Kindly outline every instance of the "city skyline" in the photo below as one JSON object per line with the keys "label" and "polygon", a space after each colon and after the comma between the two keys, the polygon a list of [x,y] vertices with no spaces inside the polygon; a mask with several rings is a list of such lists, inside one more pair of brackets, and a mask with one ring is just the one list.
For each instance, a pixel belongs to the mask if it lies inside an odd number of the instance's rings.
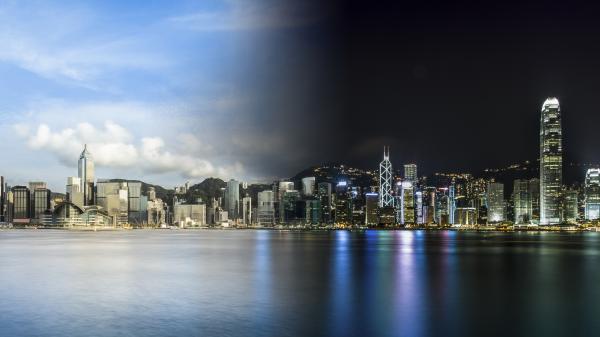
{"label": "city skyline", "polygon": [[[382,146],[388,145],[400,164],[416,162],[423,173],[478,171],[537,158],[536,136],[529,131],[539,127],[538,105],[543,97],[558,96],[564,115],[564,163],[599,163],[596,150],[600,142],[593,134],[597,121],[595,89],[597,53],[582,33],[600,31],[592,7],[521,6],[519,16],[482,5],[456,5],[451,16],[440,15],[449,5],[436,2],[441,11],[430,14],[427,6],[416,4],[404,7],[387,1],[364,12],[357,2],[322,4],[316,1],[213,1],[192,4],[161,1],[142,7],[117,2],[85,3],[69,6],[56,1],[39,4],[2,3],[0,9],[3,49],[0,58],[3,90],[0,94],[0,152],[20,167],[1,172],[15,185],[36,177],[40,163],[45,168],[43,178],[55,189],[63,185],[63,172],[75,166],[71,160],[86,142],[95,155],[99,177],[140,178],[166,187],[214,176],[251,181],[266,181],[291,175],[311,165],[336,162],[367,169],[372,167]],[[552,22],[552,36],[535,29]],[[505,50],[513,50],[514,59],[504,57]]]}

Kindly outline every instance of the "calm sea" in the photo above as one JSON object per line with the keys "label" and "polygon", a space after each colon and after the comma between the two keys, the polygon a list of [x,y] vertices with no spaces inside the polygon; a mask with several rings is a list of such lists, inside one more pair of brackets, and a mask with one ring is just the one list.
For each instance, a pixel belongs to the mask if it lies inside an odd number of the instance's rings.
{"label": "calm sea", "polygon": [[600,235],[596,233],[481,233],[405,231],[327,232],[241,231],[134,231],[112,232],[20,231],[0,231],[0,336],[387,336],[600,336]]}

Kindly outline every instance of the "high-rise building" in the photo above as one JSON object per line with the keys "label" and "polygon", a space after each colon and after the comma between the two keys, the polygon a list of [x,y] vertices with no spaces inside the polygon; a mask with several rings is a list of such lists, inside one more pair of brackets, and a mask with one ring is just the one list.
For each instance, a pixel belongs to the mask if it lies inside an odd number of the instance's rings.
{"label": "high-rise building", "polygon": [[513,189],[514,215],[514,224],[530,224],[532,220],[533,208],[533,203],[532,192],[530,189],[530,181],[522,179],[514,180]]}
{"label": "high-rise building", "polygon": [[400,186],[401,186],[401,190],[400,199],[401,205],[400,207],[401,211],[401,215],[399,223],[406,225],[415,223],[415,213],[414,192],[413,183],[410,181],[403,181]]}
{"label": "high-rise building", "polygon": [[330,183],[326,182],[320,182],[318,185],[318,196],[320,200],[320,204],[322,209],[321,214],[322,217],[321,222],[324,224],[330,224],[332,221],[332,187]]}
{"label": "high-rise building", "polygon": [[225,209],[227,210],[229,219],[235,220],[239,218],[240,214],[240,205],[239,188],[240,182],[232,179],[227,182],[225,205]]}
{"label": "high-rise building", "polygon": [[336,185],[335,204],[335,221],[336,225],[341,226],[349,225],[351,223],[352,215],[352,210],[351,201],[349,193],[348,185],[346,181],[341,181]]}
{"label": "high-rise building", "polygon": [[415,164],[405,164],[404,167],[404,180],[410,181],[414,184],[416,183],[418,179],[417,170],[417,165]]}
{"label": "high-rise building", "polygon": [[258,193],[257,202],[257,221],[259,226],[272,226],[275,222],[275,209],[274,192],[270,190],[266,190]]}
{"label": "high-rise building", "polygon": [[302,192],[304,196],[313,196],[315,191],[315,187],[316,179],[315,177],[304,177],[306,178],[302,178]]}
{"label": "high-rise building", "polygon": [[252,201],[251,197],[247,196],[243,198],[242,199],[242,205],[241,209],[242,213],[241,215],[242,220],[242,224],[248,226],[252,224]]}
{"label": "high-rise building", "polygon": [[81,179],[78,177],[67,177],[66,194],[66,200],[81,207],[84,205],[84,198],[83,193],[81,189],[82,184],[81,183]]}
{"label": "high-rise building", "polygon": [[36,187],[34,190],[30,190],[32,194],[32,212],[31,217],[35,219],[38,224],[41,220],[44,213],[50,209],[51,203],[50,204],[51,198],[51,191],[44,187]]}
{"label": "high-rise building", "polygon": [[540,221],[540,225],[546,225],[559,224],[561,221],[561,211],[560,207],[561,203],[562,179],[562,143],[561,114],[559,102],[556,98],[549,98],[542,104],[540,127]]}
{"label": "high-rise building", "polygon": [[379,197],[377,193],[366,193],[365,198],[366,199],[365,204],[365,225],[369,227],[373,227],[377,226],[378,222],[378,207]]}
{"label": "high-rise building", "polygon": [[104,209],[112,219],[114,225],[122,226],[127,224],[129,220],[129,210],[128,183],[123,181],[112,181],[99,179],[97,183],[96,196],[96,204]]}
{"label": "high-rise building", "polygon": [[394,207],[394,199],[392,193],[392,184],[393,180],[392,165],[389,159],[389,148],[384,147],[384,156],[383,160],[380,164],[379,169],[379,207]]}
{"label": "high-rise building", "polygon": [[301,200],[300,196],[300,192],[296,190],[287,190],[282,194],[281,205],[282,208],[281,212],[282,218],[281,223],[284,223],[288,225],[303,223],[305,214],[304,210],[299,210],[298,207]]}
{"label": "high-rise building", "polygon": [[142,187],[142,183],[139,181],[127,181],[128,195],[128,223],[135,226],[141,226],[145,224],[147,220],[147,208],[148,198],[141,193]]}
{"label": "high-rise building", "polygon": [[12,195],[12,221],[21,223],[25,222],[29,222],[31,215],[31,196],[29,188],[25,186],[15,186],[11,189]]}
{"label": "high-rise building", "polygon": [[92,205],[94,202],[94,163],[93,158],[91,154],[87,149],[87,144],[86,144],[80,156],[78,164],[78,176],[81,180],[81,190],[83,194],[83,199],[84,205]]}
{"label": "high-rise building", "polygon": [[448,223],[452,225],[455,224],[456,203],[455,190],[455,185],[453,184],[448,187]]}
{"label": "high-rise building", "polygon": [[6,212],[7,205],[6,207],[7,201],[7,194],[5,181],[3,176],[0,176],[0,222],[5,222],[7,221],[6,216],[7,210]]}
{"label": "high-rise building", "polygon": [[585,218],[587,220],[596,220],[600,219],[600,168],[592,168],[587,170],[585,180],[584,190]]}
{"label": "high-rise building", "polygon": [[529,180],[529,192],[531,200],[531,224],[540,224],[540,180],[536,178]]}
{"label": "high-rise building", "polygon": [[321,212],[322,210],[320,202],[320,199],[316,198],[313,198],[305,200],[305,216],[306,224],[309,224],[315,226],[319,225],[322,218]]}
{"label": "high-rise building", "polygon": [[493,223],[501,222],[505,220],[505,211],[504,188],[504,184],[497,182],[489,182],[487,189],[487,210],[488,222]]}
{"label": "high-rise building", "polygon": [[562,212],[561,219],[565,222],[571,224],[576,224],[578,217],[578,191],[574,189],[565,189],[562,193],[562,203],[561,208]]}
{"label": "high-rise building", "polygon": [[183,228],[197,227],[201,227],[205,225],[206,217],[206,204],[175,204],[173,210],[173,222]]}

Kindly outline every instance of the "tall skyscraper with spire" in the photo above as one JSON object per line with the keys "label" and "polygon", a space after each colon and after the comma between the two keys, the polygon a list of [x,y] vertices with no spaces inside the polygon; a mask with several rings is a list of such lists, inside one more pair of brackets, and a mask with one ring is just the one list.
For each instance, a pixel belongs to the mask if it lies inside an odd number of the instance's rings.
{"label": "tall skyscraper with spire", "polygon": [[560,207],[561,203],[562,177],[562,143],[561,114],[559,102],[557,98],[552,97],[545,100],[542,106],[541,112],[540,133],[540,225],[548,225],[559,224],[561,221],[561,211]]}
{"label": "tall skyscraper with spire", "polygon": [[384,147],[384,156],[383,160],[380,164],[379,171],[379,182],[380,186],[379,197],[379,206],[382,207],[394,206],[394,200],[392,194],[392,182],[393,180],[392,165],[389,159],[389,147]]}
{"label": "tall skyscraper with spire", "polygon": [[94,204],[94,165],[93,158],[91,154],[88,150],[86,144],[80,156],[78,164],[78,176],[81,181],[81,191],[83,194],[83,199],[84,205],[90,205]]}

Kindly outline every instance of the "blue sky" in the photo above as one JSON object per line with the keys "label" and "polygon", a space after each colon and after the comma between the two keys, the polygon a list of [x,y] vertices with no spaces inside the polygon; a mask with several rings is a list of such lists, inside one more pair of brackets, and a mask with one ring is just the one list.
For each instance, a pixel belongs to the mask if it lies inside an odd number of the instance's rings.
{"label": "blue sky", "polygon": [[97,165],[97,178],[137,178],[167,186],[214,176],[255,181],[274,178],[254,163],[282,147],[281,135],[264,133],[257,121],[261,121],[261,112],[257,110],[261,87],[256,75],[263,66],[281,59],[265,51],[273,48],[273,41],[285,41],[287,32],[309,24],[313,18],[299,5],[290,1],[205,0],[176,2],[170,1],[0,1],[0,151],[3,157],[0,173],[13,185],[35,180],[47,181],[54,190],[63,191],[67,176],[76,175],[77,159],[84,143],[88,143]]}

